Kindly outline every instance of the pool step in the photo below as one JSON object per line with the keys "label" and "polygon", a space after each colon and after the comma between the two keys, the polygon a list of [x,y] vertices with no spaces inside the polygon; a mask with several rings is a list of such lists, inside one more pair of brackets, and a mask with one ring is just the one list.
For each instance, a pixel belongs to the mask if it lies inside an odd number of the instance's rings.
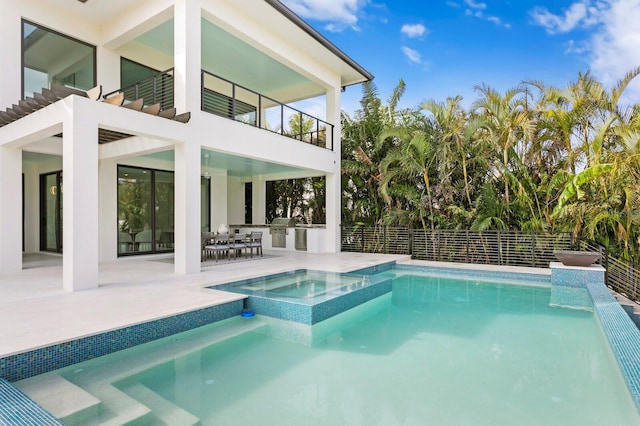
{"label": "pool step", "polygon": [[[148,369],[241,334],[265,327],[265,323],[256,317],[247,319],[239,318],[226,324],[220,329],[214,327],[210,333],[193,333],[181,338],[175,337],[151,343],[153,351],[145,353],[133,350],[129,353],[121,351],[117,362],[106,362],[102,365],[85,370],[75,367],[66,368],[63,373],[69,380],[54,372],[12,383],[28,396],[67,425],[121,425],[128,424],[145,425],[168,424],[200,424],[198,419],[191,423],[191,419],[184,415],[184,422],[166,422],[159,419],[145,403],[151,400],[150,405],[158,401],[154,397],[137,399],[111,385]],[[174,413],[178,410],[165,408],[165,412]],[[171,402],[165,401],[165,407]],[[139,392],[148,395],[144,390]]]}
{"label": "pool step", "polygon": [[101,408],[101,401],[83,389],[70,382],[64,378],[56,374],[52,374],[33,377],[15,384],[15,385],[32,399],[56,417],[69,425],[85,423],[97,417]]}
{"label": "pool step", "polygon": [[102,401],[102,409],[99,416],[86,424],[93,425],[107,426],[128,425],[136,425],[153,424],[152,419],[151,409],[137,400],[131,397],[125,393],[114,387],[103,383],[92,386],[86,389]]}
{"label": "pool step", "polygon": [[201,425],[200,419],[187,411],[177,406],[164,398],[152,390],[140,383],[136,383],[122,388],[123,391],[132,397],[141,402],[152,410],[154,417],[168,425],[173,425],[196,426]]}

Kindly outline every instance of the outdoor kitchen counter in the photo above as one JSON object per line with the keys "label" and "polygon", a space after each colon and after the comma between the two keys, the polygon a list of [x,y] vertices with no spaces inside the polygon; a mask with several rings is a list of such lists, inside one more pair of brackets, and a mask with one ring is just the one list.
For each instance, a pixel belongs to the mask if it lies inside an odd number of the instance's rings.
{"label": "outdoor kitchen counter", "polygon": [[[229,230],[239,229],[250,228],[255,230],[255,228],[262,228],[269,229],[269,225],[265,224],[233,224],[229,225]],[[299,224],[293,228],[316,229],[326,229],[326,224]]]}
{"label": "outdoor kitchen counter", "polygon": [[328,236],[325,224],[313,225],[307,225],[303,224],[293,227],[287,228],[286,239],[286,244],[284,248],[273,247],[273,243],[269,225],[251,224],[231,224],[229,227],[230,232],[236,231],[249,233],[253,231],[263,231],[263,248],[266,250],[273,250],[296,251],[295,246],[295,238],[296,230],[306,230],[307,251],[313,253],[319,253],[329,251],[327,247]]}

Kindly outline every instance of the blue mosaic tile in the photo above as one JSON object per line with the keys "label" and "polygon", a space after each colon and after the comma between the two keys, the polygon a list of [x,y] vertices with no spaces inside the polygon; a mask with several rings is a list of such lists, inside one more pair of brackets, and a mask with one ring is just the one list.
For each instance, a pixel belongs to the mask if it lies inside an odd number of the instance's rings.
{"label": "blue mosaic tile", "polygon": [[579,288],[568,286],[553,285],[551,288],[550,300],[549,304],[552,306],[564,307],[574,309],[580,309],[592,311],[593,309],[593,304],[590,296],[586,288]]}
{"label": "blue mosaic tile", "polygon": [[[310,325],[316,324],[361,304],[391,291],[391,279],[386,277],[368,278],[362,287],[344,293],[320,296],[309,300],[284,297],[272,294],[251,294],[246,302],[247,308],[257,314],[274,318]],[[228,287],[229,292],[234,288]]]}
{"label": "blue mosaic tile", "polygon": [[38,349],[18,354],[0,358],[0,377],[13,382],[24,379],[135,346],[232,317],[240,314],[243,307],[243,300],[233,302],[184,313],[91,336]]}
{"label": "blue mosaic tile", "polygon": [[[551,281],[552,285],[571,287],[579,287],[584,288],[586,283],[594,282],[597,283],[603,283],[605,270],[602,266],[598,265],[587,267],[566,267],[556,262],[552,262],[551,267]],[[555,264],[559,266],[554,266]]]}
{"label": "blue mosaic tile", "polygon": [[380,281],[373,285],[346,294],[341,297],[320,303],[312,307],[312,320],[311,324],[316,324],[343,312],[390,292],[392,289],[392,279],[386,279]]}
{"label": "blue mosaic tile", "polygon": [[502,282],[521,283],[533,285],[542,285],[546,286],[550,285],[550,275],[545,274],[518,272],[466,269],[460,269],[447,267],[408,265],[402,265],[396,264],[392,270],[401,273],[413,273],[421,275],[437,276],[441,276],[459,279],[472,279],[497,282]]}
{"label": "blue mosaic tile", "polygon": [[394,261],[384,263],[375,265],[364,268],[359,269],[349,272],[351,274],[363,274],[370,275],[381,272],[387,271],[396,267],[396,262]]}
{"label": "blue mosaic tile", "polygon": [[586,286],[593,301],[595,312],[599,320],[605,335],[614,353],[637,409],[640,411],[640,331],[611,294],[610,290],[602,283],[587,283]]}
{"label": "blue mosaic tile", "polygon": [[7,426],[63,426],[65,425],[19,390],[5,380],[0,379],[0,425]]}

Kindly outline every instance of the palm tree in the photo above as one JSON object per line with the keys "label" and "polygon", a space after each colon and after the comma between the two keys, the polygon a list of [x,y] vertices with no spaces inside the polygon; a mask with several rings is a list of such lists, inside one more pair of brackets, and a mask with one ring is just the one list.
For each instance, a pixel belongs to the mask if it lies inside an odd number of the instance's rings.
{"label": "palm tree", "polygon": [[508,205],[510,201],[509,183],[506,177],[510,169],[510,155],[515,154],[514,149],[518,143],[529,138],[533,133],[533,124],[529,118],[528,112],[524,105],[524,98],[520,97],[524,89],[520,88],[507,90],[503,96],[489,86],[483,85],[475,88],[482,96],[472,104],[473,110],[477,112],[482,123],[480,124],[489,134],[489,139],[495,147],[497,152],[501,154],[499,174],[503,176],[505,201]]}
{"label": "palm tree", "polygon": [[360,103],[362,108],[356,112],[353,119],[343,112],[342,117],[342,156],[343,194],[344,198],[343,207],[343,219],[345,223],[359,222],[372,225],[381,223],[385,208],[385,202],[377,189],[381,178],[380,164],[394,144],[391,140],[380,140],[380,136],[386,127],[394,125],[407,119],[410,114],[403,110],[398,111],[397,106],[405,90],[405,83],[401,80],[393,92],[386,106],[379,98],[375,83],[369,82],[363,84],[363,97]]}
{"label": "palm tree", "polygon": [[445,103],[430,100],[422,103],[422,109],[432,113],[435,128],[439,135],[439,143],[445,146],[452,145],[457,155],[460,159],[462,168],[464,189],[468,207],[471,209],[473,204],[469,187],[469,179],[467,165],[467,157],[469,154],[467,148],[471,141],[473,135],[479,126],[479,124],[471,123],[467,123],[467,115],[460,105],[463,97],[458,96],[447,99]]}

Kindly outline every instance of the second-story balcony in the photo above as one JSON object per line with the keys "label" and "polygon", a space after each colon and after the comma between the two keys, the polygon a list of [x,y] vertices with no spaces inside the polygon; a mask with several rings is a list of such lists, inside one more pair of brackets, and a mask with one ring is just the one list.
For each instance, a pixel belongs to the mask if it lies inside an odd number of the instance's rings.
{"label": "second-story balcony", "polygon": [[[333,150],[333,133],[334,125],[306,113],[295,108],[202,69],[201,74],[201,111],[213,114],[276,133],[313,145]],[[124,92],[126,103],[139,99],[143,99],[145,105],[160,104],[160,109],[165,110],[174,107],[174,85],[173,68],[172,68],[139,81],[129,86],[104,95],[108,97],[117,92]]]}

